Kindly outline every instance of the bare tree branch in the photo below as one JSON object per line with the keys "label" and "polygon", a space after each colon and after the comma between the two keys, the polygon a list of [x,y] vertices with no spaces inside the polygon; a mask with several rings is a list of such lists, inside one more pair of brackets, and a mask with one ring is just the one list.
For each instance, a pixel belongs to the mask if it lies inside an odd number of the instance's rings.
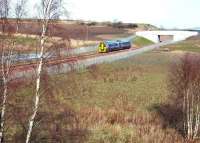
{"label": "bare tree branch", "polygon": [[7,18],[9,14],[9,1],[7,0],[0,0],[0,17],[2,22],[1,27],[2,33],[6,32],[5,31],[5,27],[7,23]]}
{"label": "bare tree branch", "polygon": [[12,54],[13,46],[14,48],[14,43],[6,38],[7,36],[7,34],[5,34],[6,30],[6,26],[8,25],[7,20],[7,19],[9,12],[9,1],[7,0],[0,0],[0,16],[2,23],[1,22],[2,39],[0,39],[1,43],[0,47],[1,51],[1,77],[3,89],[2,98],[1,111],[0,128],[0,143],[3,143],[4,141],[4,130],[5,118],[6,108],[8,93],[8,89],[9,75],[12,62],[12,57],[11,59]]}
{"label": "bare tree branch", "polygon": [[27,0],[17,0],[17,2],[15,6],[15,11],[16,25],[16,32],[17,34],[19,30],[20,22],[21,18],[26,15],[26,11],[25,8]]}
{"label": "bare tree branch", "polygon": [[180,63],[176,64],[178,65],[173,65],[170,76],[171,77],[170,81],[171,93],[176,97],[175,100],[175,104],[177,108],[181,108],[177,106],[182,106],[183,120],[183,131],[186,138],[186,139],[190,141],[200,137],[200,129],[199,131],[200,124],[200,109],[199,111],[200,103],[200,57],[196,55],[192,54],[187,54],[189,55],[184,56]]}
{"label": "bare tree branch", "polygon": [[61,0],[41,0],[41,14],[42,28],[42,32],[40,37],[40,41],[39,56],[40,58],[37,64],[36,79],[35,96],[35,101],[33,110],[33,114],[31,116],[29,121],[29,125],[27,134],[26,139],[26,143],[29,143],[31,139],[31,135],[33,128],[33,127],[35,123],[35,118],[37,114],[39,108],[40,96],[41,96],[40,89],[41,75],[43,66],[44,56],[45,56],[44,53],[45,43],[47,30],[49,22],[51,19],[55,19],[59,18],[59,9]]}

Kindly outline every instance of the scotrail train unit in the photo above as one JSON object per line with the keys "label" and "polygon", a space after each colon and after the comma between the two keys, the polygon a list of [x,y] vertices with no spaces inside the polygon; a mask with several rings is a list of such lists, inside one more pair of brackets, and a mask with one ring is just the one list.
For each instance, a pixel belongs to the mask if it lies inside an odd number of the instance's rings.
{"label": "scotrail train unit", "polygon": [[116,40],[114,41],[108,41],[102,42],[99,44],[99,48],[97,49],[99,49],[99,53],[103,53],[115,51],[120,50],[127,49],[131,48],[131,42],[126,40]]}

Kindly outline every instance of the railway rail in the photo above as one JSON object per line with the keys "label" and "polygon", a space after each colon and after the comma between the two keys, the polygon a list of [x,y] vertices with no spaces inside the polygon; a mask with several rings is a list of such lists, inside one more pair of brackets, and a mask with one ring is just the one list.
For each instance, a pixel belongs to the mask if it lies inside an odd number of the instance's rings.
{"label": "railway rail", "polygon": [[[115,51],[108,53],[102,53],[92,52],[80,55],[73,56],[67,57],[52,58],[45,60],[44,58],[44,64],[49,67],[50,66],[52,66],[65,63],[75,63],[81,60],[82,60],[86,59],[100,56],[111,55],[122,52],[135,50],[135,49],[133,46],[132,48],[123,50]],[[35,68],[37,65],[37,61],[33,61],[35,62],[30,62],[17,64],[13,66],[12,65],[12,70],[17,70],[17,71],[30,69],[31,68]]]}
{"label": "railway rail", "polygon": [[[95,64],[108,63],[112,62],[129,58],[152,50],[163,46],[173,44],[178,42],[176,41],[166,41],[168,42],[164,42],[148,46],[141,48],[136,48],[132,47],[132,48],[119,51],[115,51],[108,53],[98,53],[96,52],[84,54],[78,56],[68,57],[63,57],[55,59],[48,59],[45,61],[46,72],[50,74],[66,73],[72,70],[79,69],[81,69]],[[14,66],[13,69],[10,79],[11,80],[26,78],[30,78],[34,76],[35,76],[35,69],[34,69],[37,65],[36,61],[35,63],[27,63],[19,65]]]}

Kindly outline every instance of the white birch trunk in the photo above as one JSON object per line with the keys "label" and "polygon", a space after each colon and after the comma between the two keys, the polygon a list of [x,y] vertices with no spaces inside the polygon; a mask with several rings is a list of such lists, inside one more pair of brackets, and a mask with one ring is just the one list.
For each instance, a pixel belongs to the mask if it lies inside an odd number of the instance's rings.
{"label": "white birch trunk", "polygon": [[200,119],[199,106],[199,101],[200,103],[199,98],[199,93],[197,93],[197,101],[196,114],[195,123],[196,121],[194,132],[194,138],[198,138],[197,137],[199,130]]}
{"label": "white birch trunk", "polygon": [[184,116],[184,130],[186,134],[188,140],[193,140],[197,138],[198,138],[199,131],[200,119],[200,113],[199,109],[200,99],[199,95],[200,93],[198,87],[199,86],[194,83],[193,82],[193,86],[192,84],[190,88],[189,86],[187,90],[184,94],[183,108],[186,115],[183,115],[187,117],[185,118]]}
{"label": "white birch trunk", "polygon": [[[7,100],[8,92],[8,86],[9,74],[12,61],[11,57],[12,55],[12,49],[14,48],[14,44],[13,42],[12,48],[9,49],[9,52],[7,56],[7,59],[5,59],[4,47],[2,50],[1,63],[2,82],[3,84],[3,97],[2,95],[3,100],[2,101],[1,112],[0,129],[0,143],[2,143],[3,142],[4,132],[5,116]],[[3,45],[2,46],[3,48]]]}
{"label": "white birch trunk", "polygon": [[29,143],[30,141],[30,139],[32,131],[35,118],[38,111],[40,98],[40,91],[39,93],[40,87],[40,82],[42,69],[43,63],[44,46],[44,41],[46,30],[46,28],[44,24],[43,25],[43,29],[41,38],[40,42],[41,46],[40,54],[40,58],[36,74],[36,86],[35,99],[35,103],[32,116],[31,117],[29,121],[29,126],[26,138],[26,143]]}
{"label": "white birch trunk", "polygon": [[3,94],[3,99],[1,113],[1,121],[0,128],[1,126],[0,131],[0,143],[4,142],[3,141],[3,136],[4,138],[3,132],[4,134],[4,129],[5,115],[6,105],[7,97],[8,93],[7,95],[8,90],[7,83],[5,77],[3,77],[3,85],[4,83],[3,88],[4,88],[3,91],[4,89]]}
{"label": "white birch trunk", "polygon": [[40,94],[40,83],[42,70],[43,64],[44,49],[45,37],[49,21],[49,20],[54,9],[53,9],[52,5],[53,0],[44,0],[42,6],[43,4],[42,11],[43,15],[42,24],[42,31],[40,43],[40,58],[37,69],[36,74],[36,83],[35,98],[35,102],[34,106],[33,113],[31,116],[29,121],[28,130],[26,138],[26,143],[29,143],[30,141],[31,135],[33,128],[35,118],[37,114],[39,108]]}
{"label": "white birch trunk", "polygon": [[19,29],[19,22],[17,22],[16,29],[16,33],[18,33]]}

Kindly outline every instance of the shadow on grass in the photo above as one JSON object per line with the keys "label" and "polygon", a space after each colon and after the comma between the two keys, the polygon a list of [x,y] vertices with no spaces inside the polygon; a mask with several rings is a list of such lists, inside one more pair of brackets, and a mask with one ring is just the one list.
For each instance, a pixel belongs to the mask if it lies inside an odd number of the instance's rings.
{"label": "shadow on grass", "polygon": [[183,125],[183,114],[181,108],[180,108],[175,105],[165,104],[159,104],[161,105],[156,104],[154,105],[150,108],[151,111],[155,111],[158,115],[158,116],[161,120],[162,122],[163,128],[165,128],[169,127],[174,129],[178,132],[183,136],[184,136]]}
{"label": "shadow on grass", "polygon": [[[64,115],[64,116],[60,114],[59,116],[53,117],[50,115],[45,114],[47,113],[39,113],[36,119],[34,127],[31,138],[31,142],[36,143],[83,143],[88,142],[88,140],[90,136],[90,132],[87,127],[82,125],[81,121],[71,114]],[[25,128],[21,128],[21,130],[16,133],[11,140],[11,142],[20,143],[24,141],[26,137],[27,129],[24,123],[20,124],[17,125],[22,126]]]}

